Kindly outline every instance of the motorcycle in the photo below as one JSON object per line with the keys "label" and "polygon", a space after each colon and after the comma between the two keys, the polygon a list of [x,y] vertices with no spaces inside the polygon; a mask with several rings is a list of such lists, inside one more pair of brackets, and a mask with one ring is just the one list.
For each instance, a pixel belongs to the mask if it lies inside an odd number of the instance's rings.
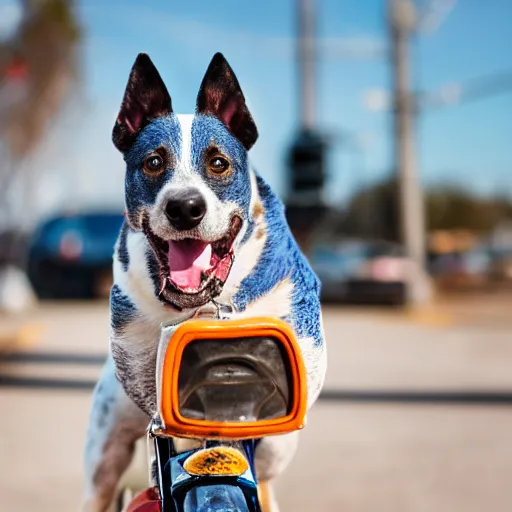
{"label": "motorcycle", "polygon": [[158,410],[147,428],[147,443],[150,462],[149,486],[135,495],[125,488],[121,492],[117,510],[125,512],[257,512],[269,510],[267,489],[264,484],[258,484],[254,463],[255,450],[260,439],[266,436],[284,434],[304,428],[307,402],[306,374],[300,348],[291,327],[284,321],[270,317],[236,318],[228,311],[217,308],[215,314],[199,315],[179,325],[162,326],[156,369]]}

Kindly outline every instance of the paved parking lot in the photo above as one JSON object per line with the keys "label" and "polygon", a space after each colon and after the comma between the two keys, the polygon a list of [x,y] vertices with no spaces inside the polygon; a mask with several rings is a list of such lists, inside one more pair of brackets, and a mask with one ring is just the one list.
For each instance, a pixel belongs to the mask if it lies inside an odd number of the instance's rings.
{"label": "paved parking lot", "polygon": [[[282,511],[382,511],[405,512],[442,511],[509,512],[512,508],[512,404],[489,404],[484,398],[512,391],[512,325],[510,300],[493,296],[482,302],[466,301],[444,304],[430,310],[407,313],[326,308],[324,314],[329,350],[329,370],[325,388],[333,392],[332,400],[320,400],[309,416],[307,429],[301,434],[300,449],[291,468],[275,483]],[[0,510],[78,511],[82,474],[82,449],[90,400],[88,389],[39,389],[18,387],[32,379],[50,383],[56,380],[82,381],[85,387],[100,371],[92,356],[88,365],[45,358],[45,353],[99,356],[107,350],[108,310],[105,303],[88,304],[47,304],[26,318],[15,319],[19,333],[11,350],[32,355],[24,360],[0,360],[0,403],[2,417],[0,432]],[[357,401],[358,393],[377,393],[374,401]],[[426,403],[414,399],[428,391],[434,397]],[[485,393],[481,403],[470,402],[476,391]],[[468,403],[457,403],[457,393],[469,396]],[[402,392],[409,396],[408,401],[396,401]],[[455,397],[451,402],[442,400],[449,392]]]}

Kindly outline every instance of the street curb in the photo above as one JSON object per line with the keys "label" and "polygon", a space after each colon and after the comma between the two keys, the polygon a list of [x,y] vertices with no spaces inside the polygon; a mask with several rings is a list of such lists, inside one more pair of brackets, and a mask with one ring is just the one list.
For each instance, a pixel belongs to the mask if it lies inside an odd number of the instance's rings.
{"label": "street curb", "polygon": [[404,310],[404,320],[417,324],[435,326],[452,326],[454,323],[454,319],[453,315],[439,309],[440,307],[428,305],[429,306],[411,307]]}
{"label": "street curb", "polygon": [[11,328],[0,334],[0,353],[10,352],[14,350],[22,349],[26,349],[34,345],[41,336],[45,330],[45,327],[39,323],[24,323],[20,326]]}
{"label": "street curb", "polygon": [[339,310],[338,314],[343,315],[347,318],[363,318],[376,320],[380,322],[406,325],[408,324],[421,325],[427,327],[435,327],[444,328],[453,326],[456,322],[456,316],[450,312],[444,310],[438,306],[432,306],[414,306],[397,309],[350,309],[345,311]]}
{"label": "street curb", "polygon": [[10,351],[12,348],[16,346],[17,339],[18,339],[17,335],[17,331],[13,333],[4,334],[4,333],[0,334],[0,354],[6,352]]}

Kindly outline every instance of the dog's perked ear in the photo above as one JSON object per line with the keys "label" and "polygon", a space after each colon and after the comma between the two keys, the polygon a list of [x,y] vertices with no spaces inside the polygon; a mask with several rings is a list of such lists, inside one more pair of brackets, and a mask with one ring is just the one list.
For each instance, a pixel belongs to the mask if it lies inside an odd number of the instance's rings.
{"label": "dog's perked ear", "polygon": [[146,126],[149,122],[157,117],[167,115],[172,112],[172,104],[170,96],[156,68],[147,54],[139,53],[132,68],[119,113],[113,130],[112,139],[116,147],[122,152],[127,151],[132,145],[139,131]]}
{"label": "dog's perked ear", "polygon": [[212,115],[219,119],[244,146],[248,151],[258,139],[258,132],[253,119],[247,107],[246,102],[238,81],[232,69],[222,54],[217,52],[212,60],[203,79],[197,99],[196,112],[199,114]]}

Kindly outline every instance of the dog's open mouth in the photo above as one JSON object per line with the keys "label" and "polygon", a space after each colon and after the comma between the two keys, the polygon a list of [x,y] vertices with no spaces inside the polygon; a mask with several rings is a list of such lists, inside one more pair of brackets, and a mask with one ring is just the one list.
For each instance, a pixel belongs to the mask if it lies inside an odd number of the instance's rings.
{"label": "dog's open mouth", "polygon": [[241,217],[233,216],[228,232],[220,239],[213,242],[206,242],[202,240],[193,238],[187,238],[180,240],[165,240],[156,235],[149,227],[149,220],[145,219],[143,227],[158,262],[160,283],[159,297],[179,309],[201,306],[219,294],[229,275],[234,258],[233,245],[242,225]]}

